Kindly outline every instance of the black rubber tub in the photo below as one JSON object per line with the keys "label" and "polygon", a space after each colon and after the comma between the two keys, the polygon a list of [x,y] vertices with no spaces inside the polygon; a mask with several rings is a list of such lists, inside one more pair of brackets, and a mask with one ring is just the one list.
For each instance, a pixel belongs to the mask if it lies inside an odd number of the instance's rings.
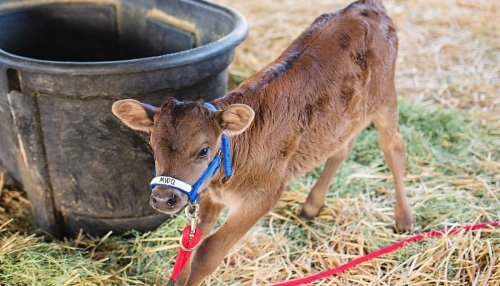
{"label": "black rubber tub", "polygon": [[243,17],[235,11],[202,1],[186,0],[158,0],[48,1],[0,0],[0,167],[21,184],[27,192],[38,227],[58,237],[75,235],[80,230],[93,235],[100,235],[108,231],[123,232],[130,229],[151,230],[167,219],[148,206],[148,182],[153,173],[153,160],[148,147],[146,135],[141,135],[126,128],[110,112],[111,104],[117,99],[134,98],[158,106],[168,95],[183,99],[203,98],[209,100],[222,96],[226,90],[227,68],[233,58],[234,49],[247,35],[247,25]]}

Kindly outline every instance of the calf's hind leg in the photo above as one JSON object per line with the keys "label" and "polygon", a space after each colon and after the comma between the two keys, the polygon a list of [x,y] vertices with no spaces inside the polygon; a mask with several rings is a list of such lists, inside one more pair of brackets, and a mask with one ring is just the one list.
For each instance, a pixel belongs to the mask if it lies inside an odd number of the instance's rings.
{"label": "calf's hind leg", "polygon": [[403,179],[405,170],[405,145],[399,129],[397,107],[392,110],[387,110],[379,114],[374,121],[375,125],[379,132],[379,144],[384,156],[384,158],[392,174],[394,181],[396,193],[395,218],[396,226],[399,231],[411,231],[413,227],[414,221],[413,215],[405,194]]}
{"label": "calf's hind leg", "polygon": [[340,166],[345,160],[351,151],[356,140],[357,136],[342,147],[332,156],[328,159],[322,172],[316,183],[311,190],[309,194],[301,212],[301,216],[308,218],[312,218],[316,217],[319,213],[320,209],[324,204],[325,200],[327,194],[332,180],[338,170]]}

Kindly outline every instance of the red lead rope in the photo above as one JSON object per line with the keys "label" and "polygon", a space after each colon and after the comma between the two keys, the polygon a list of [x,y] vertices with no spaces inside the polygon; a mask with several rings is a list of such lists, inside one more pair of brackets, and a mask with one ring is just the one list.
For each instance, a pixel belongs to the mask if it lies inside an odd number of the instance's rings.
{"label": "red lead rope", "polygon": [[189,225],[184,228],[182,233],[181,246],[179,249],[171,276],[168,285],[174,285],[177,279],[185,265],[189,260],[190,256],[192,252],[196,247],[200,240],[202,235],[200,229],[196,228],[194,233],[195,234],[191,235],[191,226]]}
{"label": "red lead rope", "polygon": [[388,253],[398,250],[408,244],[420,241],[429,237],[440,237],[444,235],[452,235],[462,231],[466,232],[491,227],[500,227],[500,222],[491,222],[489,223],[481,223],[459,227],[455,227],[448,230],[435,230],[420,234],[415,235],[399,242],[395,243],[371,253],[361,257],[357,258],[335,268],[322,271],[312,275],[285,282],[280,282],[272,285],[275,286],[287,286],[300,285],[337,274],[362,263]]}
{"label": "red lead rope", "polygon": [[[403,240],[385,247],[369,254],[360,257],[334,268],[322,271],[312,275],[285,282],[281,282],[271,285],[274,286],[291,286],[300,285],[331,276],[339,273],[358,265],[362,263],[397,250],[409,244],[417,242],[430,237],[440,237],[446,235],[452,235],[462,231],[468,232],[489,227],[500,227],[500,222],[490,222],[488,223],[481,223],[469,225],[461,227],[455,227],[448,230],[435,230],[420,234],[415,235]],[[191,235],[191,226],[186,226],[182,232],[181,247],[179,250],[168,285],[174,285],[183,268],[190,258],[191,252],[195,249],[201,238],[201,231],[196,227],[194,235]]]}

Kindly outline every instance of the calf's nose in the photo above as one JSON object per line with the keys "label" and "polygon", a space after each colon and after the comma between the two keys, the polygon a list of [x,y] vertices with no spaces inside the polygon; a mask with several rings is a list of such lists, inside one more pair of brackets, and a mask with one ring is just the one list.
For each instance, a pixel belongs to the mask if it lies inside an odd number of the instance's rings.
{"label": "calf's nose", "polygon": [[171,206],[175,206],[179,200],[179,198],[176,194],[172,194],[171,197],[166,200],[167,205]]}
{"label": "calf's nose", "polygon": [[158,202],[155,196],[152,196],[151,199],[151,204],[153,207],[157,207],[156,206]]}
{"label": "calf's nose", "polygon": [[183,208],[188,202],[188,196],[185,194],[175,189],[170,188],[161,186],[158,186],[153,189],[150,199],[150,205],[154,208],[160,211],[165,213],[172,214],[177,212]]}

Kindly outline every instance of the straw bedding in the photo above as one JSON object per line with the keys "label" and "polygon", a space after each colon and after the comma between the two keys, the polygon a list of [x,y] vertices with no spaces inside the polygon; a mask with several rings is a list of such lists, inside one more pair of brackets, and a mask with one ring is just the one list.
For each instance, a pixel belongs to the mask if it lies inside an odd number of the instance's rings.
{"label": "straw bedding", "polygon": [[[401,128],[407,144],[407,173],[405,181],[410,201],[416,215],[416,232],[477,222],[500,220],[500,118],[499,114],[500,68],[500,39],[499,2],[485,0],[475,1],[427,0],[387,1],[385,5],[398,27],[400,42],[397,76],[397,88],[401,98]],[[315,220],[305,220],[298,215],[309,190],[320,172],[320,167],[293,183],[275,208],[259,222],[231,252],[212,276],[207,280],[206,285],[262,285],[305,275],[332,267],[406,237],[393,230],[394,191],[391,178],[378,148],[376,130],[369,128],[360,137],[353,152],[333,182],[326,205]],[[171,220],[153,232],[143,234],[134,232],[121,236],[108,235],[102,238],[80,237],[62,242],[53,240],[32,226],[29,204],[23,192],[14,189],[0,176],[0,285],[163,285],[168,277],[177,245],[177,238],[185,222],[182,218]],[[481,231],[428,240],[363,264],[336,277],[319,281],[313,285],[500,285],[500,229],[486,229]],[[250,37],[239,49],[230,71],[232,87],[274,58],[318,15],[344,6],[348,1],[316,0],[312,1],[284,0],[265,1],[216,0],[238,9],[249,19]]]}

